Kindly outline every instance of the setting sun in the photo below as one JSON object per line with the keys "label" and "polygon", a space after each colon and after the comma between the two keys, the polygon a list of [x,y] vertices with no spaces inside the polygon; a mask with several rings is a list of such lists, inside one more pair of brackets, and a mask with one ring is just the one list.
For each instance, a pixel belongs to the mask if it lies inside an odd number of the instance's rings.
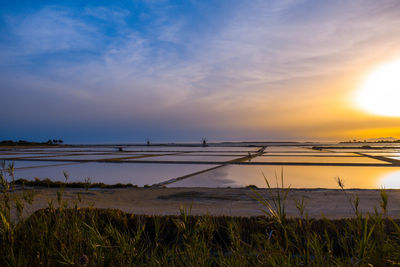
{"label": "setting sun", "polygon": [[381,66],[375,70],[370,74],[356,93],[355,99],[357,106],[370,113],[378,115],[396,117],[400,116],[400,108],[399,104],[400,94],[400,59]]}

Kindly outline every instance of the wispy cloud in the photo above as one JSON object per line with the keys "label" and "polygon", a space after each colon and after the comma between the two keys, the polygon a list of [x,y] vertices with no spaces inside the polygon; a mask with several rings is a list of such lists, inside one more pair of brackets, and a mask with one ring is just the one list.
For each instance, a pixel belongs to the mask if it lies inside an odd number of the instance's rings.
{"label": "wispy cloud", "polygon": [[42,9],[35,13],[29,16],[23,16],[9,17],[8,22],[10,26],[10,31],[16,36],[15,43],[16,45],[15,50],[21,54],[34,55],[45,53],[53,53],[61,51],[73,51],[90,50],[95,48],[95,36],[97,33],[96,28],[79,19],[75,18],[73,12],[62,8],[50,7]]}

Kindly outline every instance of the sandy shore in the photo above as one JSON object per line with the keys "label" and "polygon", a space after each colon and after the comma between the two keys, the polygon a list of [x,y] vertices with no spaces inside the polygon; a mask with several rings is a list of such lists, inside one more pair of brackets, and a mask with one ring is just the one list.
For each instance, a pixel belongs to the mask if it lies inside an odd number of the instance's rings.
{"label": "sandy shore", "polygon": [[[188,208],[192,205],[191,214],[196,215],[208,214],[213,215],[244,216],[251,216],[262,215],[262,207],[254,198],[254,192],[246,188],[132,188],[110,189],[93,189],[87,190],[66,188],[64,197],[72,207],[77,202],[79,207],[87,207],[119,209],[133,214],[164,215],[179,214],[179,209],[182,205]],[[324,216],[331,219],[352,217],[354,213],[347,197],[354,198],[357,194],[360,199],[360,211],[373,213],[375,206],[380,212],[380,197],[379,190],[346,190],[346,196],[342,190],[324,189],[291,189],[287,202],[287,214],[292,217],[298,217],[299,213],[297,209],[295,200],[304,199],[306,206],[305,211],[311,218],[320,218]],[[25,208],[25,217],[38,209],[48,207],[49,201],[53,201],[56,207],[58,189],[52,188],[35,189],[34,204]],[[388,213],[392,218],[400,218],[400,190],[386,190],[389,198]],[[264,189],[256,189],[268,199],[268,191]],[[81,196],[81,202],[78,201],[78,192]]]}

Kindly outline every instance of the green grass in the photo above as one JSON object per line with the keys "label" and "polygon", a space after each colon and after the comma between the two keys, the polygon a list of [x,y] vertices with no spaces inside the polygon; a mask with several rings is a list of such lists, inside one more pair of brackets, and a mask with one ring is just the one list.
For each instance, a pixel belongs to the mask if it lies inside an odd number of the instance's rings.
{"label": "green grass", "polygon": [[[25,207],[32,203],[33,196],[28,189],[21,198],[10,197],[13,192],[13,182],[5,180],[3,173],[0,173],[1,194],[0,199],[0,266],[187,266],[322,266],[385,266],[400,265],[400,222],[387,217],[386,212],[388,201],[386,191],[381,190],[381,200],[374,214],[362,214],[358,209],[359,200],[348,198],[354,209],[354,217],[350,219],[335,220],[321,219],[309,219],[304,208],[304,200],[295,201],[299,211],[299,218],[287,218],[285,211],[287,192],[291,189],[283,187],[283,173],[281,177],[281,186],[273,191],[267,179],[268,200],[255,193],[254,197],[258,199],[265,212],[265,216],[254,217],[198,216],[190,216],[190,207],[181,207],[179,216],[149,216],[128,214],[118,210],[107,210],[88,208],[78,209],[79,198],[75,203],[68,203],[63,198],[63,187],[59,191],[57,202],[59,208],[55,209],[51,202],[47,209],[40,210],[25,219],[21,216]],[[13,209],[16,213],[16,220],[11,217]],[[345,193],[343,182],[339,179],[339,183]],[[69,177],[65,173],[66,183]]]}
{"label": "green grass", "polygon": [[94,183],[89,180],[87,180],[83,182],[71,182],[53,181],[47,178],[43,179],[35,178],[34,180],[30,180],[22,179],[23,178],[15,180],[15,185],[34,187],[62,188],[64,187],[71,188],[100,188],[104,189],[117,188],[137,188],[138,186],[137,185],[129,184],[124,184],[120,183],[114,184]]}
{"label": "green grass", "polygon": [[82,255],[86,255],[91,266],[163,265],[253,265],[326,265],[335,266],[339,265],[382,266],[398,263],[400,259],[399,226],[397,221],[375,217],[359,219],[325,220],[287,219],[285,227],[287,234],[282,232],[282,225],[277,221],[264,217],[231,217],[191,216],[184,212],[179,216],[154,216],[132,215],[116,210],[63,208],[39,210],[29,218],[2,228],[0,266],[77,265]]}

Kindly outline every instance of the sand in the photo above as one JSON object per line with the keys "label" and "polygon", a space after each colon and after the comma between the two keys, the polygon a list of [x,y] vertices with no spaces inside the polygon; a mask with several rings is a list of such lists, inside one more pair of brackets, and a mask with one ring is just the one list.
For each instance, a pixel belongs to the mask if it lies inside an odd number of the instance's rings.
{"label": "sand", "polygon": [[[251,189],[245,188],[131,188],[109,189],[76,189],[66,188],[64,197],[72,208],[75,202],[80,207],[87,207],[119,209],[123,211],[136,214],[159,215],[174,215],[179,214],[179,207],[191,208],[191,214],[196,215],[208,214],[213,215],[242,216],[253,216],[262,215],[263,206],[254,199],[255,194]],[[365,213],[373,213],[375,206],[380,212],[380,195],[379,190],[354,189],[345,191],[330,189],[291,189],[287,201],[287,214],[291,217],[299,217],[299,212],[296,206],[296,200],[304,199],[306,206],[305,211],[310,218],[320,218],[325,217],[331,219],[347,218],[354,216],[354,212],[349,202],[349,198],[354,199],[357,194],[360,199],[360,210]],[[26,207],[24,216],[28,216],[39,209],[48,207],[49,201],[53,201],[56,207],[58,189],[52,188],[35,189],[35,196],[33,204]],[[388,216],[400,219],[400,190],[386,190],[389,198],[388,209]],[[259,193],[269,199],[268,189],[256,189]],[[81,196],[81,202],[78,201],[78,192]]]}

